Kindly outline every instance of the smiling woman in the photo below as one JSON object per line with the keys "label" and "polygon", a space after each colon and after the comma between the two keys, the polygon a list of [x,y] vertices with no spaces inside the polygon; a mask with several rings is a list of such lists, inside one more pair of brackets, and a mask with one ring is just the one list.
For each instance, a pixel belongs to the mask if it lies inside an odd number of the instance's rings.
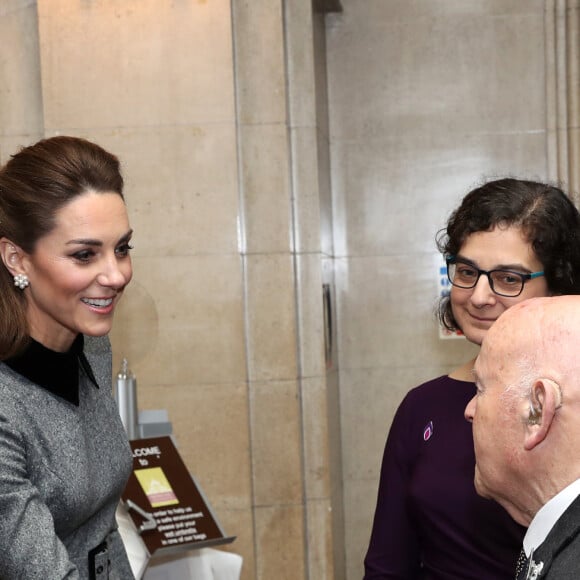
{"label": "smiling woman", "polygon": [[132,465],[130,448],[111,393],[111,353],[107,335],[111,329],[115,307],[131,277],[130,241],[132,233],[123,196],[123,182],[118,159],[94,143],[74,137],[53,137],[19,151],[0,171],[0,434],[0,574],[3,580],[22,578],[94,578],[127,579],[134,578],[115,522],[115,511]]}
{"label": "smiling woman", "polygon": [[25,276],[30,283],[25,293],[30,336],[53,350],[64,352],[68,350],[78,333],[94,336],[104,335],[110,331],[114,307],[131,277],[131,264],[129,253],[130,230],[124,201],[117,193],[98,193],[88,191],[70,201],[55,213],[54,229],[39,240],[33,253],[29,254],[7,239],[0,240],[0,252],[11,274]]}

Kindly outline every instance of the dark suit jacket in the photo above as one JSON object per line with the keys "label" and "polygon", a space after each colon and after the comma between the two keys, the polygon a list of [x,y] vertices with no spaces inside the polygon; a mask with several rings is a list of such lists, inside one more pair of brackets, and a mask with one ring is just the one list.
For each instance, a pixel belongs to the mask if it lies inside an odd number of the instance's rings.
{"label": "dark suit jacket", "polygon": [[580,579],[580,495],[562,515],[549,533],[545,541],[534,552],[533,557],[534,563],[543,562],[542,572],[538,576],[538,580],[576,580]]}

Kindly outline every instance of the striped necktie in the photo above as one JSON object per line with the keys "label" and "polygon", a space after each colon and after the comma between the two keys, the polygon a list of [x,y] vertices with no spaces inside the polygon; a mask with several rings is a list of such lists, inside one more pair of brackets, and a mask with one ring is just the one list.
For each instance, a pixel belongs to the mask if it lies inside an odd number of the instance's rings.
{"label": "striped necktie", "polygon": [[518,557],[516,565],[516,569],[515,580],[524,579],[526,571],[528,559],[524,550],[523,546]]}

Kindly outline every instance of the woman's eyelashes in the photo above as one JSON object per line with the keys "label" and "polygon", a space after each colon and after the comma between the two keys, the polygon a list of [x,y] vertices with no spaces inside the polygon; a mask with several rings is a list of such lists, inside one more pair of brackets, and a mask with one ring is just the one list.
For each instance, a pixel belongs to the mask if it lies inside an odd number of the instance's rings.
{"label": "woman's eyelashes", "polygon": [[125,257],[129,255],[129,252],[135,247],[128,242],[125,242],[121,244],[116,248],[116,254],[121,257]]}
{"label": "woman's eyelashes", "polygon": [[72,254],[72,258],[78,262],[84,264],[89,263],[94,256],[95,256],[95,252],[91,249],[86,249],[84,250],[80,250]]}
{"label": "woman's eyelashes", "polygon": [[[86,264],[90,262],[97,257],[97,252],[92,249],[85,249],[74,252],[71,256],[74,260],[82,264]],[[115,248],[115,255],[119,258],[123,258],[127,257],[134,246],[128,242],[124,242]]]}

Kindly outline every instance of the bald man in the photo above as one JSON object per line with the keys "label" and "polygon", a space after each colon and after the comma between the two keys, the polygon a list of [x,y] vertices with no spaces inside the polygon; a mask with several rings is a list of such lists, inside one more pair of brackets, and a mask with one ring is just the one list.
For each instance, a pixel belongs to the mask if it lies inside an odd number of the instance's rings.
{"label": "bald man", "polygon": [[528,560],[521,562],[516,579],[580,579],[580,295],[530,299],[510,308],[495,322],[486,335],[474,368],[477,394],[466,406],[465,417],[473,423],[476,464],[474,481],[477,493],[500,503],[517,522],[528,527],[523,546]]}

